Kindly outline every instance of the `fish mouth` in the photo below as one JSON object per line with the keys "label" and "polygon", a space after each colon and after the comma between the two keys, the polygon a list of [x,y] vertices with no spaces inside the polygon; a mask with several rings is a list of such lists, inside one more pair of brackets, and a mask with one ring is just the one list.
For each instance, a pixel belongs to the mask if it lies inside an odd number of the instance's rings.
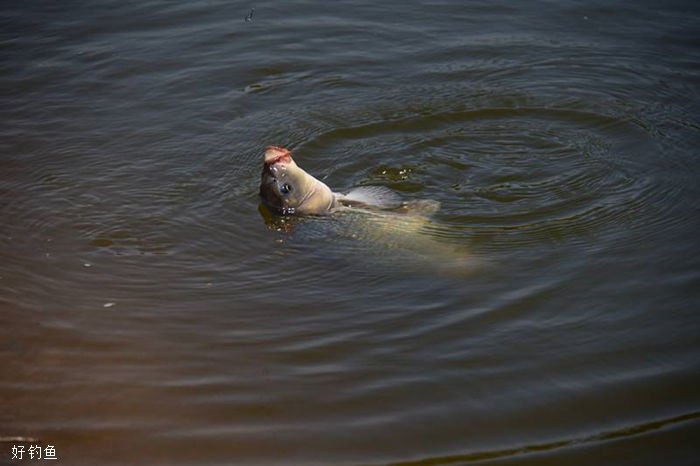
{"label": "fish mouth", "polygon": [[267,168],[277,163],[282,162],[289,162],[291,159],[291,155],[290,151],[284,148],[276,146],[267,146],[264,157],[264,163]]}

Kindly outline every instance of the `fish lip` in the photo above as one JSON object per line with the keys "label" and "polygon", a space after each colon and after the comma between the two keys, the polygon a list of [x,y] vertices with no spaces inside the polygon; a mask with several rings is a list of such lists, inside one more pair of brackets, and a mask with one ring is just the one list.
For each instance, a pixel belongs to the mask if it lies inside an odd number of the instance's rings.
{"label": "fish lip", "polygon": [[265,151],[264,159],[264,163],[267,168],[279,162],[287,162],[291,159],[291,155],[290,151],[284,148],[277,146],[268,146]]}

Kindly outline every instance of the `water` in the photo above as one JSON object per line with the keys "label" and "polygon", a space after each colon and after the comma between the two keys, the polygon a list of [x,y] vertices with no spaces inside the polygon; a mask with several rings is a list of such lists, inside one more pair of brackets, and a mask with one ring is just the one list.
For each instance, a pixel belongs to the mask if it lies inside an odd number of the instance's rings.
{"label": "water", "polygon": [[[700,106],[700,8],[692,2],[286,2],[248,3],[198,0],[186,2],[8,2],[0,8],[0,459],[11,464],[12,445],[54,445],[61,464],[617,464],[695,464],[700,450],[700,319],[699,188]],[[432,199],[443,205],[422,238],[468,252],[477,265],[465,273],[439,273],[444,257],[353,235],[354,224],[314,218],[280,225],[258,212],[258,186],[263,148],[271,143],[291,148],[299,164],[339,192],[360,185],[384,185],[410,200]]]}

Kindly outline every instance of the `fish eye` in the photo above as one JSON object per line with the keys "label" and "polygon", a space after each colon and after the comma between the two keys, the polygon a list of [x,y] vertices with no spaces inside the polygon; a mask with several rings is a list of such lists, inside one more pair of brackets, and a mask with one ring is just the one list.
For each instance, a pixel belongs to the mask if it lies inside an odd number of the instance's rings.
{"label": "fish eye", "polygon": [[280,192],[283,194],[287,194],[292,191],[292,187],[289,184],[285,183],[280,187]]}

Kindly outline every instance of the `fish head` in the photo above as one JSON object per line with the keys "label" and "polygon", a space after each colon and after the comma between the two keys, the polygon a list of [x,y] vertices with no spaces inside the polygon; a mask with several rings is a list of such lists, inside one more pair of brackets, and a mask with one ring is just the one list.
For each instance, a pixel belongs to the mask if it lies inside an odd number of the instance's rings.
{"label": "fish head", "polygon": [[329,212],[335,202],[335,197],[331,190],[326,185],[307,173],[296,164],[288,150],[280,147],[270,146],[265,151],[263,168],[261,175],[260,195],[263,202],[267,207],[282,215],[297,214],[323,214]]}

